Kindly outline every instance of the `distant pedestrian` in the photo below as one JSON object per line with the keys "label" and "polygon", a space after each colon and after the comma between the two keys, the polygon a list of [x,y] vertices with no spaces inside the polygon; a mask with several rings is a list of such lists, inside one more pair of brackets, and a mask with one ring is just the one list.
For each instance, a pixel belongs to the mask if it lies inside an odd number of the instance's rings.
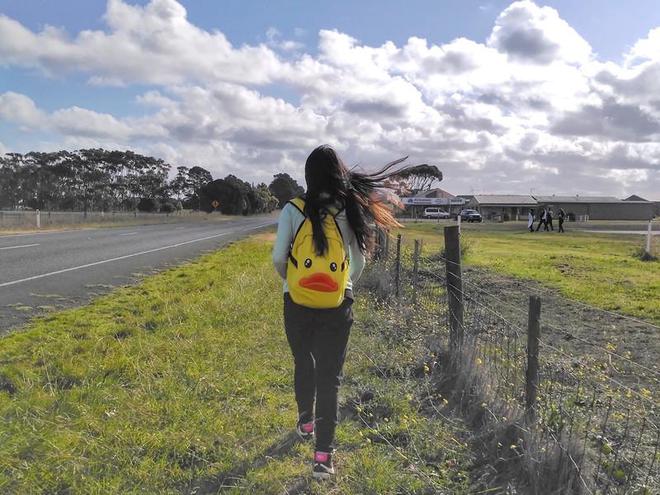
{"label": "distant pedestrian", "polygon": [[553,222],[553,212],[551,208],[547,210],[546,221],[546,226],[545,230],[547,231],[549,226],[550,230],[554,231]]}
{"label": "distant pedestrian", "polygon": [[560,208],[558,215],[558,219],[559,225],[558,232],[561,233],[565,232],[563,226],[566,214],[562,208]]}
{"label": "distant pedestrian", "polygon": [[530,209],[528,213],[528,228],[530,232],[534,232],[533,223],[534,225],[534,209]]}
{"label": "distant pedestrian", "polygon": [[547,211],[544,207],[544,209],[540,211],[539,218],[539,222],[536,229],[537,233],[540,230],[541,226],[544,226],[544,230],[548,231],[546,220],[547,222]]}

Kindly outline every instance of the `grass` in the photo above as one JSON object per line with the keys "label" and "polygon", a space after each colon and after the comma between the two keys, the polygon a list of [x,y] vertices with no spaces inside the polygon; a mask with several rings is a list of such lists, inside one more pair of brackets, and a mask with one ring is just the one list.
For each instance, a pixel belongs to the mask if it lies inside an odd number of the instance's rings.
{"label": "grass", "polygon": [[[573,232],[563,234],[506,230],[498,231],[488,224],[476,226],[463,226],[462,241],[467,247],[464,262],[518,278],[537,281],[547,286],[557,289],[567,297],[605,309],[643,318],[656,323],[660,322],[660,267],[657,261],[641,261],[635,254],[641,244],[641,237]],[[409,243],[415,238],[424,240],[426,254],[443,248],[442,224],[420,223],[410,224],[400,231]],[[660,243],[656,238],[654,249],[658,253]]]}
{"label": "grass", "polygon": [[5,235],[48,232],[55,232],[65,230],[74,230],[108,228],[119,228],[146,225],[171,224],[179,224],[195,222],[221,222],[243,218],[242,216],[232,215],[223,215],[219,213],[211,214],[199,211],[188,211],[188,214],[171,214],[167,216],[163,214],[156,214],[152,217],[141,215],[135,218],[128,216],[113,218],[110,213],[104,220],[93,221],[91,216],[89,221],[71,222],[54,220],[50,223],[47,218],[47,212],[42,212],[42,223],[41,228],[37,229],[35,223],[31,217],[30,222],[20,225],[4,226],[0,225],[0,234]]}
{"label": "grass", "polygon": [[[215,493],[219,491],[258,493],[325,493],[328,487],[309,480],[312,446],[295,442],[290,434],[296,418],[292,381],[292,361],[282,327],[280,283],[270,264],[271,237],[260,235],[146,279],[136,286],[122,288],[83,307],[50,314],[3,338],[0,359],[0,493]],[[357,320],[351,340],[341,401],[344,419],[337,430],[339,478],[331,485],[335,493],[375,494],[416,493],[468,493],[470,454],[460,423],[439,421],[421,405],[428,380],[427,371],[412,373],[425,343],[400,330],[403,315],[396,311],[370,311],[377,303],[365,293],[356,308]],[[383,371],[384,366],[400,370],[393,375]]]}

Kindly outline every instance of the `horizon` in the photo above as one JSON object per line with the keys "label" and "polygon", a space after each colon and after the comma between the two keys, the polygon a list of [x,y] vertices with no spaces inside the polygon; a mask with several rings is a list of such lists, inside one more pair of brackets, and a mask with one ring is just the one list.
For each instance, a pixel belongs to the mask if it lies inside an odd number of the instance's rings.
{"label": "horizon", "polygon": [[[410,154],[409,163],[437,164],[445,177],[439,186],[456,194],[606,195],[622,199],[635,194],[652,201],[660,199],[660,32],[660,12],[647,0],[623,9],[614,2],[522,1],[418,2],[404,8],[394,2],[351,4],[344,1],[322,7],[291,1],[255,10],[253,2],[230,1],[220,7],[212,2],[140,1],[110,0],[106,2],[70,2],[69,8],[0,1],[0,153],[70,150],[94,147],[126,149],[163,159],[173,167],[201,165],[219,179],[231,173],[249,182],[271,182],[274,173],[287,172],[302,184],[305,157],[316,145],[327,142],[335,146],[347,165],[373,166]],[[383,22],[366,22],[378,14]]]}

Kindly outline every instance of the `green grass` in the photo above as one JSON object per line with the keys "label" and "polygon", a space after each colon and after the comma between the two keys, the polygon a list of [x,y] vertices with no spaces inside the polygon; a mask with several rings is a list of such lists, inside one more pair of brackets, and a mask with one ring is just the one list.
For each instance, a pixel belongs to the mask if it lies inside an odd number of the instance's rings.
{"label": "green grass", "polygon": [[[0,354],[0,493],[192,493],[214,493],[222,489],[220,480],[230,481],[237,493],[282,493],[296,485],[306,493],[326,493],[327,487],[309,481],[311,445],[289,442],[296,415],[292,383],[292,361],[282,327],[281,285],[270,264],[270,238],[260,236],[204,256],[195,261],[148,278],[137,286],[122,288],[83,307],[48,315],[3,338]],[[376,494],[425,493],[424,489],[466,494],[470,451],[461,438],[461,427],[434,419],[419,406],[427,378],[403,374],[396,379],[381,377],[380,366],[411,367],[423,344],[395,338],[400,323],[396,315],[373,311],[373,300],[365,295],[356,309],[357,321],[352,334],[341,401],[345,404],[368,388],[374,399],[350,412],[337,430],[339,478],[331,485],[335,493]]]}
{"label": "green grass", "polygon": [[[569,232],[561,235],[555,232],[530,233],[526,231],[497,230],[486,226],[464,226],[462,233],[462,241],[468,248],[463,262],[518,278],[537,281],[550,287],[557,288],[567,297],[605,309],[643,318],[656,323],[660,322],[660,262],[643,262],[633,255],[642,243],[641,236],[630,236]],[[443,225],[427,223],[410,224],[400,231],[409,243],[416,238],[424,240],[426,254],[442,249],[443,244],[442,231]],[[655,238],[655,251],[657,255],[659,241]]]}

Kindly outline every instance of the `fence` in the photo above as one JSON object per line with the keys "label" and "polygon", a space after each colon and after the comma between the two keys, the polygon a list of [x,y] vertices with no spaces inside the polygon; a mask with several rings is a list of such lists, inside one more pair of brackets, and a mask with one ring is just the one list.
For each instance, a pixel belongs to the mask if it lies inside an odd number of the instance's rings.
{"label": "fence", "polygon": [[535,493],[660,494],[658,403],[654,393],[660,380],[660,372],[657,367],[657,349],[649,348],[646,359],[636,359],[627,351],[620,351],[616,345],[580,331],[580,320],[596,318],[607,326],[623,321],[633,326],[640,335],[653,334],[660,329],[657,325],[576,302],[574,306],[585,311],[584,315],[554,323],[543,318],[543,302],[554,304],[556,296],[551,290],[517,281],[517,295],[497,294],[470,271],[463,273],[458,227],[445,227],[445,249],[440,253],[424,254],[421,241],[407,247],[398,236],[395,244],[380,233],[373,272],[378,280],[374,288],[387,303],[414,310],[416,321],[432,322],[435,339],[447,350],[437,374],[437,386],[453,396],[459,409],[467,414],[474,425],[486,428],[491,434],[484,436],[484,449],[490,450],[498,470],[514,473]]}
{"label": "fence", "polygon": [[68,211],[28,211],[0,210],[0,228],[40,228],[54,226],[87,224],[88,223],[104,223],[140,221],[159,222],[172,218],[188,217],[196,214],[206,216],[207,214],[186,210],[170,213],[151,213],[135,211],[129,212],[112,212],[90,211],[86,212]]}

